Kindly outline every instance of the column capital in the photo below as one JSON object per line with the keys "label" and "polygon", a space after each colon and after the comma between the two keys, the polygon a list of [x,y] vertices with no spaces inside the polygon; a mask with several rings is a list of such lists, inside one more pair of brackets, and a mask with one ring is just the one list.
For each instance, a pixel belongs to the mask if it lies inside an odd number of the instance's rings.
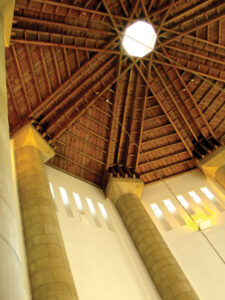
{"label": "column capital", "polygon": [[214,179],[216,176],[216,174],[219,168],[225,165],[225,146],[222,146],[217,149],[218,150],[213,151],[213,152],[203,159],[199,160],[199,166],[202,171],[207,175],[212,176]]}
{"label": "column capital", "polygon": [[114,204],[116,204],[119,197],[124,194],[134,194],[138,196],[140,198],[144,185],[143,181],[141,179],[133,178],[110,177],[107,183],[107,185],[105,191],[106,197],[109,197]]}
{"label": "column capital", "polygon": [[13,138],[15,145],[15,150],[27,146],[32,146],[38,149],[39,149],[42,154],[44,162],[45,162],[52,158],[55,154],[54,150],[52,148],[47,142],[40,134],[32,125],[28,124],[20,129],[14,134]]}

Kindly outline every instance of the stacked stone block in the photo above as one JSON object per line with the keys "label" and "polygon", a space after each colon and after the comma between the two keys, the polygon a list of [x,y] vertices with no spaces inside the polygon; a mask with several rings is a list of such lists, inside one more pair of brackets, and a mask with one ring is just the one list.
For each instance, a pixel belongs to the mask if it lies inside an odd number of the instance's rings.
{"label": "stacked stone block", "polygon": [[72,276],[66,254],[58,222],[54,204],[52,199],[47,176],[41,151],[37,148],[33,146],[16,147],[16,162],[18,181],[18,187],[20,196],[22,217],[23,221],[24,235],[27,257],[32,296],[32,300],[40,299],[74,300],[78,298],[74,285]]}

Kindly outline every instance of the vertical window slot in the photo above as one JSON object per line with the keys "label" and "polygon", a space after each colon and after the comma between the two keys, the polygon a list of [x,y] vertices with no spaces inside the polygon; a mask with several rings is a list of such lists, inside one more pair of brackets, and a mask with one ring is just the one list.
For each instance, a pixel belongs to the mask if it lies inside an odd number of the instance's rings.
{"label": "vertical window slot", "polygon": [[72,211],[70,205],[70,204],[67,193],[65,189],[66,188],[64,188],[60,186],[59,188],[62,199],[63,202],[66,210],[67,215],[71,217],[73,216]]}
{"label": "vertical window slot", "polygon": [[158,205],[154,203],[155,204],[152,204],[150,205],[152,210],[154,214],[160,221],[165,230],[168,231],[172,229],[171,227],[164,217],[163,213],[159,207],[158,206]]}
{"label": "vertical window slot", "polygon": [[51,182],[49,182],[50,191],[51,193],[54,204],[56,210],[58,210],[57,206],[56,201],[54,190]]}
{"label": "vertical window slot", "polygon": [[199,189],[201,189],[201,190],[208,199],[221,211],[224,211],[224,208],[222,206],[217,200],[210,190],[206,187],[203,187]]}
{"label": "vertical window slot", "polygon": [[173,203],[172,203],[170,199],[165,199],[167,200],[163,200],[163,202],[169,212],[172,213],[180,225],[184,225],[185,223],[181,217],[178,213],[176,208]]}
{"label": "vertical window slot", "polygon": [[100,227],[100,223],[97,216],[96,210],[91,199],[86,197],[86,199],[89,209],[91,213],[91,215],[92,215],[96,225],[99,227]]}
{"label": "vertical window slot", "polygon": [[109,218],[109,217],[104,205],[101,203],[99,202],[97,203],[100,211],[109,229],[112,230],[112,226],[110,221]]}
{"label": "vertical window slot", "polygon": [[191,191],[190,190],[189,194],[196,203],[197,204],[201,207],[204,212],[208,215],[210,214],[203,205],[201,198],[195,193],[197,192]]}
{"label": "vertical window slot", "polygon": [[195,213],[188,202],[187,201],[182,195],[178,195],[176,196],[178,200],[182,206],[188,213],[188,214],[193,215]]}
{"label": "vertical window slot", "polygon": [[79,211],[79,215],[82,223],[86,224],[90,224],[89,223],[87,216],[86,217],[82,201],[80,198],[80,196],[76,193],[73,192],[74,199],[78,210]]}

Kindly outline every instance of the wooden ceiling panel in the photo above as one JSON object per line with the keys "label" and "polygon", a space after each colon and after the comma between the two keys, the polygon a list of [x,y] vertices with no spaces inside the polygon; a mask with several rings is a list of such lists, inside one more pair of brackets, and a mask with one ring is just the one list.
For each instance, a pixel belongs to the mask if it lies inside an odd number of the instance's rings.
{"label": "wooden ceiling panel", "polygon": [[[169,2],[165,0],[157,1],[104,0],[100,2],[95,0],[84,1],[64,0],[16,0],[10,49],[6,49],[6,58],[9,120],[11,135],[30,121],[56,151],[56,156],[50,160],[48,164],[101,187],[105,186],[109,167],[119,164],[135,170],[147,184],[196,168],[192,157],[201,158],[225,141],[225,98],[224,94],[225,76],[225,5],[223,0],[189,1],[179,0]],[[134,58],[127,55],[120,44],[123,32],[127,25],[138,18],[151,21],[158,35],[157,44],[152,53],[142,58]]]}

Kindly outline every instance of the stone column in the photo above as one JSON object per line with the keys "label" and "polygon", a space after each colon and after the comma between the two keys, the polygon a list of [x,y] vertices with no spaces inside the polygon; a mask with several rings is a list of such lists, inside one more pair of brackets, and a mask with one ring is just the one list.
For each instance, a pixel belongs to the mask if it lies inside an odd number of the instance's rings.
{"label": "stone column", "polygon": [[199,299],[182,270],[164,241],[141,202],[140,198],[143,187],[143,182],[139,179],[117,178],[111,177],[107,183],[106,192],[106,196],[112,200],[118,211],[133,241],[136,248],[146,267],[149,274],[157,289],[159,294],[163,300],[195,300]]}
{"label": "stone column", "polygon": [[211,177],[214,178],[225,190],[225,146],[221,146],[203,159],[198,162],[199,167],[207,177]]}
{"label": "stone column", "polygon": [[6,80],[5,57],[5,47],[10,37],[10,30],[12,22],[13,11],[14,5],[14,1],[10,0],[1,0],[0,3],[0,299],[9,300],[24,300],[24,289],[23,282],[22,267],[20,258],[18,238],[16,213],[15,208],[15,203],[13,195],[13,189],[12,172],[10,152],[9,127],[8,122],[8,108],[7,99]]}
{"label": "stone column", "polygon": [[32,296],[33,300],[45,299],[72,300],[78,299],[74,284],[72,275],[65,251],[63,240],[61,234],[54,204],[52,198],[44,162],[54,156],[54,151],[42,137],[32,126],[28,125],[19,130],[14,136],[16,164],[17,172],[19,196],[20,196],[22,218],[30,281]]}

